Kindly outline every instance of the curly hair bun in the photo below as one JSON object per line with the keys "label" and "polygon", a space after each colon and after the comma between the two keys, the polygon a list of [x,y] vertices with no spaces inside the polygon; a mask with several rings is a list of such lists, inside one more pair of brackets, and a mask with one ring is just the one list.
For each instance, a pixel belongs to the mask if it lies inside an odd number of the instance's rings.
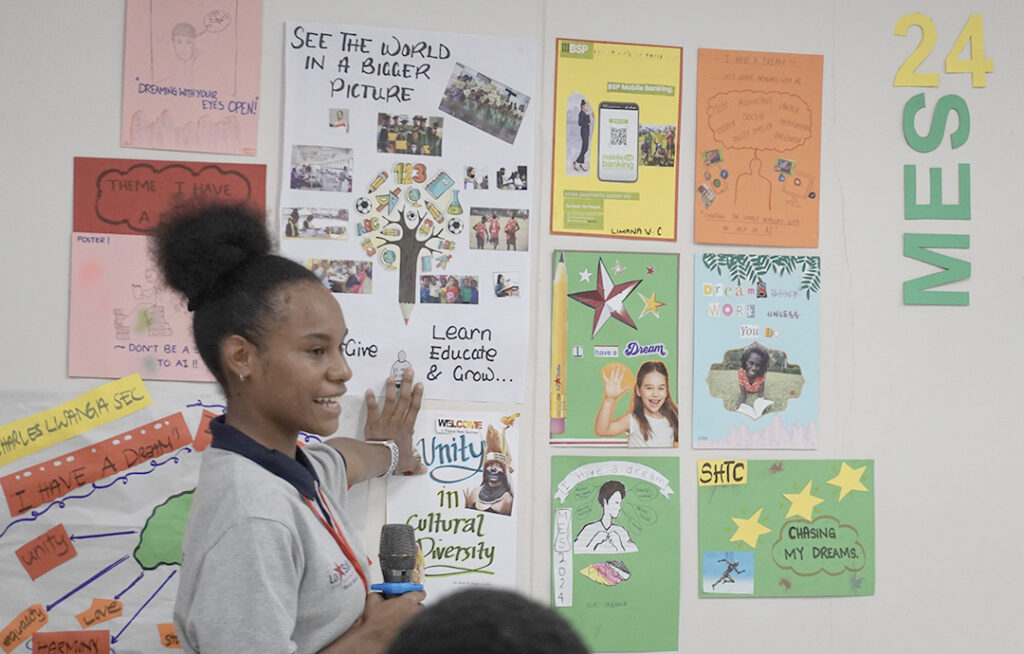
{"label": "curly hair bun", "polygon": [[252,208],[241,204],[200,204],[190,203],[179,206],[163,217],[151,244],[152,254],[168,286],[180,293],[188,300],[191,311],[201,299],[210,295],[213,290],[246,263],[271,252],[271,243],[263,223],[263,215]]}

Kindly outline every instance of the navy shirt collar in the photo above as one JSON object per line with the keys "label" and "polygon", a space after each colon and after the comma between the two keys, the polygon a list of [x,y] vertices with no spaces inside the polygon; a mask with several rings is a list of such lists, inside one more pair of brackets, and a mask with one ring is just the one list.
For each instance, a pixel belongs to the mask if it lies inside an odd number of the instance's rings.
{"label": "navy shirt collar", "polygon": [[234,452],[258,464],[269,472],[291,484],[306,498],[319,502],[316,490],[319,479],[310,461],[301,448],[297,447],[295,459],[291,458],[281,452],[265,447],[234,427],[225,423],[225,416],[221,415],[209,422],[212,436],[211,447]]}

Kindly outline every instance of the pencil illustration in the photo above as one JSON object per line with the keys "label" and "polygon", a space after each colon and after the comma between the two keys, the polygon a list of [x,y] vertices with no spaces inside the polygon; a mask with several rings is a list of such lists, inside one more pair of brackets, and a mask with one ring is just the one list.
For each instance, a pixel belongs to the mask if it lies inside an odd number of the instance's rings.
{"label": "pencil illustration", "polygon": [[550,434],[563,434],[565,430],[566,404],[566,379],[568,324],[568,279],[564,256],[560,252],[553,282],[552,312],[551,363]]}

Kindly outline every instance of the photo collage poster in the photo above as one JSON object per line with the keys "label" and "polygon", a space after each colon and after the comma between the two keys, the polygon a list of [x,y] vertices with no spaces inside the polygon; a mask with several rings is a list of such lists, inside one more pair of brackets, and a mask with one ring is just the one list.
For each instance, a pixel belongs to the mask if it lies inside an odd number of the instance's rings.
{"label": "photo collage poster", "polygon": [[505,415],[491,412],[442,411],[421,411],[416,422],[414,447],[427,467],[427,474],[389,478],[387,496],[387,522],[407,524],[414,528],[423,563],[423,582],[429,604],[453,592],[473,586],[515,589],[517,523],[520,509],[518,474],[523,464],[519,448],[522,420],[519,413]]}
{"label": "photo collage poster", "polygon": [[256,155],[260,98],[260,65],[262,37],[262,2],[257,0],[127,0],[125,7],[125,35],[121,138],[122,147],[161,149],[239,155]]}
{"label": "photo collage poster", "polygon": [[706,460],[698,461],[699,597],[796,597],[873,595],[875,585],[874,462],[870,460]]}
{"label": "photo collage poster", "polygon": [[731,245],[818,247],[821,166],[820,161],[823,56],[819,55],[699,49],[698,60],[695,176],[692,189],[694,200],[694,242]]}
{"label": "photo collage poster", "polygon": [[214,381],[195,348],[192,333],[192,317],[183,299],[166,287],[149,252],[150,235],[159,225],[164,214],[180,201],[194,198],[222,199],[249,204],[262,214],[265,203],[266,169],[265,165],[94,158],[77,157],[74,161],[74,211],[71,244],[69,324],[68,335],[68,376],[117,378],[136,372],[146,379],[184,381]]}
{"label": "photo collage poster", "polygon": [[679,412],[677,407],[678,313],[679,255],[620,252],[555,251],[553,264],[550,444],[633,447],[677,447],[679,438]]}
{"label": "photo collage poster", "polygon": [[818,436],[819,378],[819,299],[821,291],[820,257],[793,255],[707,254],[694,255],[694,323],[692,433],[694,449],[816,449]]}
{"label": "photo collage poster", "polygon": [[678,47],[556,39],[555,113],[553,135],[551,233],[672,241],[676,240],[676,214],[678,195],[678,164],[677,149],[681,102],[682,49]]}
{"label": "photo collage poster", "polygon": [[536,103],[536,47],[533,40],[291,21],[286,25],[284,142],[280,215],[282,252],[312,270],[341,302],[349,332],[344,348],[356,374],[349,386],[382,392],[384,378],[412,366],[429,399],[462,399],[468,396],[487,402],[523,402],[524,396],[531,298],[532,207],[537,184],[533,168]]}
{"label": "photo collage poster", "polygon": [[552,602],[556,610],[567,619],[591,650],[596,652],[675,651],[678,646],[679,608],[680,540],[679,464],[678,457],[612,458],[554,456],[551,463],[552,503]]}

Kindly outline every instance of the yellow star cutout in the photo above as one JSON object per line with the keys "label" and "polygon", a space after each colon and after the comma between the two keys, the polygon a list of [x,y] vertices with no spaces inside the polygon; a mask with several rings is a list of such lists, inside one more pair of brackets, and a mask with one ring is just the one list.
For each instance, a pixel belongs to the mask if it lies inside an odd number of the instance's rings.
{"label": "yellow star cutout", "polygon": [[656,297],[656,293],[652,293],[652,297],[648,298],[641,293],[638,293],[643,300],[645,305],[638,319],[641,318],[648,313],[653,313],[655,317],[660,319],[660,316],[658,312],[658,308],[666,305],[665,303],[657,301]]}
{"label": "yellow star cutout", "polygon": [[869,490],[861,483],[860,479],[867,466],[863,466],[855,469],[848,466],[846,462],[842,462],[840,473],[826,483],[839,487],[840,489],[839,502],[843,499],[848,492],[853,491],[862,491],[866,492]]}
{"label": "yellow star cutout", "polygon": [[785,517],[788,518],[796,515],[804,518],[809,521],[813,520],[813,511],[815,506],[825,500],[821,498],[811,495],[811,480],[807,484],[799,494],[791,494],[783,493],[784,497],[792,503]]}
{"label": "yellow star cutout", "polygon": [[748,519],[743,519],[732,517],[732,521],[737,525],[737,529],[733,536],[730,538],[730,542],[737,541],[742,541],[748,544],[751,548],[756,548],[757,542],[760,535],[770,532],[770,529],[759,523],[759,519],[763,510],[763,506]]}

